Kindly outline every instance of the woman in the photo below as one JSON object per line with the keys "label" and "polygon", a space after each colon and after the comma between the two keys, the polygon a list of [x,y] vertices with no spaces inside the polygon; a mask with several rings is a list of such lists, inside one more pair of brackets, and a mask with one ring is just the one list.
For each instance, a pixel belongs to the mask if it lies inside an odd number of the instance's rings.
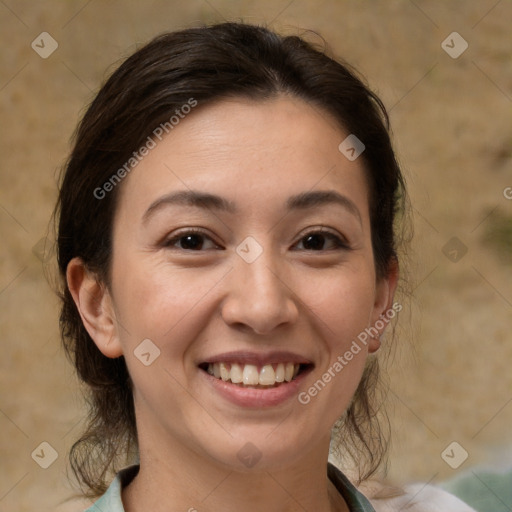
{"label": "woman", "polygon": [[281,37],[260,27],[230,23],[161,35],[127,59],[102,88],[81,121],[59,194],[58,262],[64,285],[61,324],[63,338],[81,379],[89,386],[91,407],[88,428],[71,452],[72,467],[92,498],[106,491],[110,472],[132,463],[118,474],[102,498],[90,510],[112,511],[167,510],[369,511],[373,506],[336,467],[327,463],[331,440],[344,459],[353,458],[362,481],[376,471],[386,452],[386,442],[377,423],[375,389],[378,379],[377,353],[384,330],[402,306],[393,300],[398,278],[397,237],[394,231],[395,214],[402,208],[406,190],[387,132],[387,115],[381,102],[351,71],[297,37]]}

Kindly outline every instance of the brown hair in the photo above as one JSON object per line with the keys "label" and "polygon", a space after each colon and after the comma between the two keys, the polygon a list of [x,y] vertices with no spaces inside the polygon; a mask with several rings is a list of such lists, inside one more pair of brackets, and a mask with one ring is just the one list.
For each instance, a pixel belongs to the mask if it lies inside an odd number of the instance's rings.
{"label": "brown hair", "polygon": [[[265,28],[239,23],[224,23],[207,27],[187,29],[158,36],[127,59],[107,80],[87,110],[76,131],[73,149],[64,170],[56,211],[58,222],[58,262],[62,285],[60,326],[64,345],[88,391],[89,412],[87,429],[71,449],[70,458],[72,468],[88,496],[97,496],[106,490],[108,473],[137,456],[137,438],[131,380],[123,357],[112,359],[103,356],[86,331],[65,281],[66,269],[71,259],[77,257],[108,286],[112,250],[112,227],[119,186],[99,199],[94,191],[103,186],[145,141],[152,131],[192,98],[201,106],[228,97],[238,96],[260,100],[284,93],[298,97],[333,116],[348,133],[356,135],[366,145],[362,156],[369,186],[372,241],[377,277],[385,277],[396,258],[395,215],[405,198],[404,182],[390,142],[388,116],[380,99],[348,68],[298,36],[281,36]],[[375,395],[379,374],[378,360],[371,357],[350,407],[340,420],[337,430],[339,443],[358,465],[361,480],[375,472],[387,452],[387,436],[382,434],[376,412],[380,402]]]}

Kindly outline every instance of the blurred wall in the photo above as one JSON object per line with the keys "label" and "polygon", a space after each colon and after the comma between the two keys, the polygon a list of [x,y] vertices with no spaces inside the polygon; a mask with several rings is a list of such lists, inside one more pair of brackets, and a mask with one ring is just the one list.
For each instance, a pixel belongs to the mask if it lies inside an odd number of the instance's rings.
{"label": "blurred wall", "polygon": [[506,1],[366,1],[306,0],[242,1],[210,0],[135,2],[107,1],[30,1],[4,0],[0,4],[0,103],[1,107],[0,214],[0,327],[2,348],[0,414],[0,511],[52,510],[72,492],[65,476],[66,452],[78,434],[83,410],[75,377],[60,348],[57,301],[42,272],[44,238],[56,196],[56,178],[69,150],[69,139],[85,107],[108,74],[140,44],[163,31],[226,19],[268,24],[280,31],[295,32],[303,27],[321,32],[335,53],[354,65],[368,80],[389,108],[396,147],[407,177],[413,206],[415,238],[410,254],[409,286],[415,293],[402,317],[394,358],[390,360],[390,409],[394,434],[390,478],[399,482],[418,480],[436,482],[477,464],[512,465],[512,332],[512,188],[510,108],[512,104],[511,32],[512,4]]}

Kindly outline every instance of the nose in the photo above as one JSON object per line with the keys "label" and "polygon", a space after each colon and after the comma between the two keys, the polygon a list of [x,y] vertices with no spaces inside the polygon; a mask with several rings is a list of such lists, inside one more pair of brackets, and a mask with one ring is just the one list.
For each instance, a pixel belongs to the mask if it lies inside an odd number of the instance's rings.
{"label": "nose", "polygon": [[237,257],[233,270],[227,275],[227,292],[221,307],[221,313],[225,322],[232,327],[245,328],[262,335],[271,333],[278,327],[292,324],[297,320],[299,312],[296,297],[289,282],[288,283],[275,258],[270,257],[266,250],[260,255],[254,262],[249,263]]}

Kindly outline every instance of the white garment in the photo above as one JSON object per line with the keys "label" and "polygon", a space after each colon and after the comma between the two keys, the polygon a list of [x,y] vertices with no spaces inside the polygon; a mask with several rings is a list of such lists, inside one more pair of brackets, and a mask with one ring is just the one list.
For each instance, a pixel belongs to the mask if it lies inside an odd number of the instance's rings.
{"label": "white garment", "polygon": [[476,512],[474,509],[456,497],[436,487],[424,484],[416,484],[408,485],[400,489],[392,487],[387,487],[375,481],[369,481],[362,484],[359,489],[370,501],[376,512]]}

